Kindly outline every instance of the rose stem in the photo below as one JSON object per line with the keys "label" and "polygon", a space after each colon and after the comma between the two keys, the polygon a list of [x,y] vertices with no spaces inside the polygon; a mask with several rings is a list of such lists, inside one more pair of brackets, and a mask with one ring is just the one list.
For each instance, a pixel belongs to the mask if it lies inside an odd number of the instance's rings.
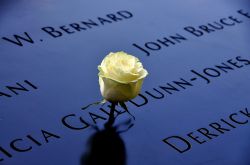
{"label": "rose stem", "polygon": [[114,123],[115,119],[114,114],[115,110],[115,106],[118,104],[115,102],[111,102],[111,104],[109,118],[106,124],[105,125],[106,128],[110,127],[108,128],[112,127],[112,126]]}

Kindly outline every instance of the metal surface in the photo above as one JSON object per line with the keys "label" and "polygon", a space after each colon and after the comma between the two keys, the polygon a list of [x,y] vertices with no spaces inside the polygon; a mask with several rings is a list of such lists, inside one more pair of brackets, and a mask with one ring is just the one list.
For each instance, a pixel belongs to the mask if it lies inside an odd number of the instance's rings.
{"label": "metal surface", "polygon": [[[249,2],[241,0],[235,1],[198,0],[180,1],[141,1],[70,1],[63,0],[51,1],[33,1],[27,0],[15,1],[0,1],[0,90],[1,94],[0,99],[0,144],[1,148],[0,153],[1,165],[72,165],[79,164],[92,156],[96,160],[107,160],[117,164],[142,165],[249,165],[250,135],[249,117],[246,111],[250,112],[250,73],[250,53],[250,18],[242,14],[250,11]],[[130,111],[136,118],[133,127],[121,133],[130,126],[128,121],[131,117],[125,113],[118,116],[115,121],[116,128],[104,130],[102,125],[108,120],[108,115],[100,110],[101,106],[92,107],[85,111],[81,111],[81,107],[95,101],[101,100],[97,74],[97,66],[107,53],[121,50],[137,56],[142,62],[150,74],[145,80],[141,94],[149,101],[144,105],[137,107],[134,103],[142,104],[146,101],[140,96],[127,104]],[[198,26],[214,24],[214,20],[224,27],[219,30],[213,29],[208,32]],[[13,43],[15,34],[25,37],[29,41],[20,40],[24,46]],[[98,24],[90,27],[84,26],[81,22],[90,19]],[[94,124],[91,115],[95,120],[97,126],[103,130],[97,131],[92,126],[87,127],[87,122]],[[170,86],[177,88],[167,91],[159,86]],[[121,19],[115,21],[106,15],[112,14]],[[59,33],[54,32],[54,36],[45,31],[50,31],[52,26]],[[203,33],[191,34],[192,27]],[[167,46],[163,44],[164,37],[170,40]],[[84,28],[75,30],[76,24],[80,25]],[[27,89],[18,90],[10,87],[22,87]],[[186,39],[172,39],[180,35]],[[108,20],[102,23],[98,17]],[[108,112],[107,104],[102,108]],[[204,135],[207,129],[211,135]],[[78,128],[69,128],[67,124]],[[228,68],[220,69],[218,65]],[[21,152],[18,148],[27,150]],[[172,146],[167,143],[174,145],[179,151]],[[144,48],[147,53],[138,47]]]}

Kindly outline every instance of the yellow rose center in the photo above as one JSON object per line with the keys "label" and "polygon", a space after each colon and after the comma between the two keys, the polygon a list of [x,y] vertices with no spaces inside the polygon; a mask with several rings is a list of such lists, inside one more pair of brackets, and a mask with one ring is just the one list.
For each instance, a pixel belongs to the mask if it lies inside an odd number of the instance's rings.
{"label": "yellow rose center", "polygon": [[139,79],[144,78],[147,74],[147,72],[143,67],[139,59],[131,55],[127,54],[124,52],[118,52],[116,53],[111,53],[105,57],[101,64],[101,65],[98,66],[99,72],[100,70],[99,76],[109,78],[116,81],[123,83],[127,83],[136,81]]}

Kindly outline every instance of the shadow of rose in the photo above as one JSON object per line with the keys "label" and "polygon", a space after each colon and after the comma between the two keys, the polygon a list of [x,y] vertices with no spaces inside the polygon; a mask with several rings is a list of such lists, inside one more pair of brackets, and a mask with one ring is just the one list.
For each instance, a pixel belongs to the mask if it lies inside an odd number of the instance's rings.
{"label": "shadow of rose", "polygon": [[114,127],[112,127],[102,130],[103,131],[98,131],[91,136],[89,142],[89,151],[81,157],[81,165],[101,165],[105,164],[110,165],[126,165],[126,148],[124,142]]}
{"label": "shadow of rose", "polygon": [[[104,129],[100,130],[96,127],[94,127],[96,131],[93,135],[89,138],[87,146],[88,148],[87,152],[82,155],[80,160],[80,164],[83,165],[126,165],[127,156],[126,151],[126,147],[124,142],[120,135],[120,134],[125,132],[127,131],[134,125],[131,119],[128,120],[115,126],[113,126],[114,122],[115,122],[114,111],[113,112],[111,108],[111,112],[108,120],[104,125]],[[119,128],[125,126],[126,129],[122,130],[119,130]]]}

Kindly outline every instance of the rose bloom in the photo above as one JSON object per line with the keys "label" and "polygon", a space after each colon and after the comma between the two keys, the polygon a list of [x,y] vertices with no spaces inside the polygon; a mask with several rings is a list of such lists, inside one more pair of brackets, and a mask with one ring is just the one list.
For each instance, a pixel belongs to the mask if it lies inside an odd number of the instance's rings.
{"label": "rose bloom", "polygon": [[142,64],[139,60],[139,59],[133,56],[121,51],[122,52],[117,52],[115,53],[111,52],[106,56],[98,67],[99,73],[98,75],[99,77],[100,90],[102,95],[105,100],[112,102],[124,102],[134,98],[139,94],[144,79],[148,74],[148,72],[144,69]]}

